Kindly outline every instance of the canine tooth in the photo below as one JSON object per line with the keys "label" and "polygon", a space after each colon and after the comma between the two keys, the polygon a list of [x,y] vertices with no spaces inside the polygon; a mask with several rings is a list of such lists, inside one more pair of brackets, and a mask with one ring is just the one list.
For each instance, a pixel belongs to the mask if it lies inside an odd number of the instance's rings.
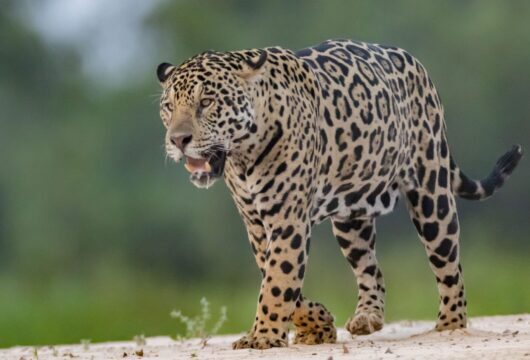
{"label": "canine tooth", "polygon": [[210,172],[212,171],[211,164],[210,166],[209,162],[205,162],[204,166],[205,172],[209,173]]}
{"label": "canine tooth", "polygon": [[187,171],[191,173],[192,171],[193,173],[193,169],[187,162],[183,164],[185,165],[184,166]]}

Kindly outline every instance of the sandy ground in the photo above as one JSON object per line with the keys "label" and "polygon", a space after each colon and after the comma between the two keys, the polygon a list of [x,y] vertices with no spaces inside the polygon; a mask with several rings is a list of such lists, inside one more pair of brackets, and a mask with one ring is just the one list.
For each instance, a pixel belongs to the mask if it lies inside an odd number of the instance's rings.
{"label": "sandy ground", "polygon": [[[292,345],[288,348],[278,348],[267,350],[231,350],[231,342],[237,339],[239,335],[218,336],[207,341],[206,346],[199,338],[179,342],[166,337],[147,338],[145,345],[139,346],[133,342],[120,342],[83,345],[65,345],[53,347],[42,347],[37,350],[38,359],[194,359],[264,359],[327,359],[468,359],[530,359],[530,314],[520,315],[472,318],[468,329],[449,331],[439,333],[431,331],[434,322],[402,322],[386,324],[383,330],[372,335],[351,337],[346,331],[340,329],[337,344],[313,345]],[[31,347],[16,347],[0,350],[0,359],[36,359],[35,349]]]}

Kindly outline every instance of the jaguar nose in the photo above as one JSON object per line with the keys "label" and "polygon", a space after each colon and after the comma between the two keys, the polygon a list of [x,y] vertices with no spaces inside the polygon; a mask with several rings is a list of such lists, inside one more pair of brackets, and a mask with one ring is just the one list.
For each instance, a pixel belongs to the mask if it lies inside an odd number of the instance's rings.
{"label": "jaguar nose", "polygon": [[170,142],[181,151],[184,152],[186,146],[190,143],[192,139],[192,135],[186,134],[177,134],[179,135],[174,135],[170,137]]}

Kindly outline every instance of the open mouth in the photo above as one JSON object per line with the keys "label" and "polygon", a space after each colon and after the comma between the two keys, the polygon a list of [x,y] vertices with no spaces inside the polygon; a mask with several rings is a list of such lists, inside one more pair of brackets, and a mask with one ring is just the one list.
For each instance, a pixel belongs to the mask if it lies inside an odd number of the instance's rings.
{"label": "open mouth", "polygon": [[220,178],[223,174],[226,157],[226,153],[222,150],[218,150],[203,158],[194,158],[186,156],[184,165],[186,169],[190,174],[190,180],[199,187],[210,187],[216,179]]}

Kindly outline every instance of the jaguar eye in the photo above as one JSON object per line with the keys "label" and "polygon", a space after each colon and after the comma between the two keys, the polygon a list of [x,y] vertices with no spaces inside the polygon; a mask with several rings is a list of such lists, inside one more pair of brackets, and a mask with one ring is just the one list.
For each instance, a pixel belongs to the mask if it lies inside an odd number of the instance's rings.
{"label": "jaguar eye", "polygon": [[200,99],[200,103],[201,107],[205,108],[209,106],[213,103],[213,99],[209,98],[205,98],[201,100]]}

